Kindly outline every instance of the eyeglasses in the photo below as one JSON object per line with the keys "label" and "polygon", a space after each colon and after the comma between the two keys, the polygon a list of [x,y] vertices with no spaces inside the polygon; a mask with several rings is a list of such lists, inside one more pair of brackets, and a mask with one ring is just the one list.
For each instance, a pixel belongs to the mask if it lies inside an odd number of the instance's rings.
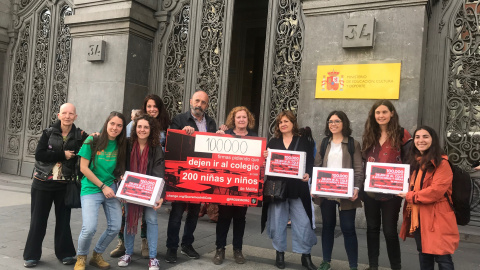
{"label": "eyeglasses", "polygon": [[330,125],[334,124],[338,125],[339,124],[343,122],[340,120],[332,120],[334,121],[331,120],[326,122]]}

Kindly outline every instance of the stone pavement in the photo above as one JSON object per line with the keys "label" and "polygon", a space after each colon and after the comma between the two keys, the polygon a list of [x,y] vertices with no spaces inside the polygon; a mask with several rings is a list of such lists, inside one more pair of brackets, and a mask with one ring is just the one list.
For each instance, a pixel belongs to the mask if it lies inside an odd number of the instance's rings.
{"label": "stone pavement", "polygon": [[[207,217],[200,218],[195,235],[194,247],[201,255],[200,260],[191,260],[179,253],[177,264],[169,264],[164,262],[167,223],[169,203],[158,211],[159,221],[159,231],[158,258],[161,264],[160,269],[220,269],[224,270],[235,269],[255,270],[268,269],[274,270],[275,251],[272,247],[271,241],[265,234],[260,234],[260,224],[261,208],[250,208],[247,213],[247,224],[245,233],[243,251],[248,263],[239,266],[233,261],[232,246],[227,246],[226,259],[222,265],[216,266],[211,262],[215,248],[215,224],[209,222]],[[29,227],[30,217],[30,189],[31,179],[4,174],[0,174],[0,270],[15,269],[23,269],[23,251]],[[480,269],[480,244],[462,241],[459,248],[453,256],[456,270],[465,270]],[[55,257],[53,248],[54,212],[51,212],[48,224],[47,234],[43,243],[43,253],[41,261],[35,269],[73,269],[73,266],[63,266]],[[403,269],[418,269],[418,258],[413,238],[406,241],[401,243]],[[334,246],[332,268],[336,270],[349,269],[340,230],[336,230],[336,242]],[[365,269],[367,265],[366,231],[358,228],[359,256],[359,269]],[[139,258],[140,240],[136,238],[135,253],[131,265],[124,269],[148,269],[148,260]],[[72,211],[71,225],[74,242],[76,244],[81,227],[81,212],[78,208]],[[286,254],[287,269],[302,269],[300,259],[301,255],[288,252]],[[320,232],[321,224],[317,224],[318,244],[312,249],[312,259],[317,266],[321,263],[321,241]],[[94,244],[101,233],[106,227],[105,215],[100,211],[98,231],[93,242]],[[385,267],[389,265],[384,241],[382,239],[381,248],[380,266]],[[106,255],[105,259],[112,264],[112,269],[121,269],[117,265],[117,260]],[[107,250],[107,254],[116,246],[114,241]],[[288,250],[292,250],[290,236]],[[227,240],[231,242],[231,231]],[[91,266],[86,269],[97,269]]]}

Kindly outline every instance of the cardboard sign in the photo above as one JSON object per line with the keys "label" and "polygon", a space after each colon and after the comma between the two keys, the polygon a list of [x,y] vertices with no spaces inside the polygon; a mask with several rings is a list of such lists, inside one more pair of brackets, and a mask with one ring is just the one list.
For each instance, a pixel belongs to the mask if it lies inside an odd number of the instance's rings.
{"label": "cardboard sign", "polygon": [[266,138],[216,134],[212,133],[196,132],[190,135],[180,130],[167,130],[165,177],[167,185],[166,201],[180,201],[198,203],[202,202],[241,206],[257,206],[261,205],[263,190],[263,152],[266,147]]}
{"label": "cardboard sign", "polygon": [[365,191],[378,193],[397,194],[401,192],[406,192],[408,191],[410,171],[410,165],[402,164],[380,163],[371,162],[367,162],[366,173],[366,177],[364,189]]}
{"label": "cardboard sign", "polygon": [[311,190],[311,194],[319,195],[321,197],[330,197],[345,198],[349,198],[353,196],[354,180],[353,174],[354,174],[353,169],[333,168],[318,167],[314,167],[313,170]]}
{"label": "cardboard sign", "polygon": [[266,164],[265,175],[285,177],[292,178],[302,179],[305,173],[306,167],[306,152],[282,150],[269,149]]}
{"label": "cardboard sign", "polygon": [[155,177],[147,175],[126,171],[118,189],[116,196],[121,199],[123,199],[130,203],[137,204],[145,206],[150,207],[154,206],[156,201],[160,199],[164,187],[165,181],[161,178]]}

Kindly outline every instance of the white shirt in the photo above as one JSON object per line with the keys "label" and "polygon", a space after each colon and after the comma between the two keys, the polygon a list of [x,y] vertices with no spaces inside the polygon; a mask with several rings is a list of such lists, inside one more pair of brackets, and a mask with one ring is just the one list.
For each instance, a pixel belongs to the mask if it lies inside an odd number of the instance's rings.
{"label": "white shirt", "polygon": [[332,141],[330,143],[330,150],[328,156],[327,167],[330,168],[342,168],[343,153],[342,150],[342,144],[341,142],[337,144]]}

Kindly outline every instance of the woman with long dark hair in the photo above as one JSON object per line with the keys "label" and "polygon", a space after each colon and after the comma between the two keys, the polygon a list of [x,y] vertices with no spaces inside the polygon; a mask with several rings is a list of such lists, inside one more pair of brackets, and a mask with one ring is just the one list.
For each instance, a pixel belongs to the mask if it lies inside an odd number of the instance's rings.
{"label": "woman with long dark hair", "polygon": [[125,171],[126,153],[127,140],[126,137],[126,124],[125,117],[120,112],[111,112],[103,126],[102,131],[98,137],[88,136],[78,154],[81,158],[80,165],[80,169],[83,174],[81,189],[82,219],[82,229],[80,233],[78,242],[77,261],[75,268],[77,270],[85,269],[86,260],[90,245],[97,228],[99,207],[103,206],[107,222],[107,228],[100,237],[93,251],[93,256],[88,264],[104,269],[111,267],[103,258],[102,254],[118,233],[121,226],[121,218],[122,214],[120,201],[116,198],[117,182]]}
{"label": "woman with long dark hair", "polygon": [[[159,130],[158,135],[162,149],[163,151],[165,146],[166,140],[166,136],[165,132],[170,124],[170,120],[169,115],[163,102],[161,98],[157,95],[153,94],[148,94],[144,99],[141,112],[150,116],[157,120],[156,126]],[[145,216],[143,214],[141,229],[141,256],[144,258],[150,258],[149,245],[147,239],[147,224],[144,218]],[[125,224],[124,220],[126,215],[122,214],[122,227],[118,236],[118,244],[115,249],[111,251],[110,256],[113,257],[119,257],[125,254],[126,249],[124,243],[124,237],[123,233],[124,229],[123,225]],[[134,133],[136,129],[132,126],[130,134]]]}
{"label": "woman with long dark hair", "polygon": [[[323,261],[317,270],[329,270],[332,255],[334,240],[334,233],[336,225],[336,212],[338,207],[340,222],[340,226],[344,239],[344,244],[349,263],[350,269],[357,269],[358,265],[358,244],[355,226],[356,209],[363,206],[358,196],[359,190],[362,186],[364,178],[360,143],[350,137],[352,131],[350,127],[350,121],[347,116],[343,111],[332,111],[327,118],[324,134],[328,143],[324,153],[319,153],[315,160],[315,167],[340,168],[350,168],[354,169],[354,190],[353,195],[350,199],[318,198],[314,199],[315,203],[320,205],[322,217],[322,243]],[[352,145],[354,149],[353,154],[350,154]]]}
{"label": "woman with long dark hair", "polygon": [[153,94],[150,94],[145,97],[142,108],[144,113],[145,113],[156,119],[158,122],[158,127],[160,131],[160,142],[164,150],[165,144],[165,139],[166,137],[165,132],[171,123],[169,114],[161,98],[157,95]]}
{"label": "woman with long dark hair", "polygon": [[419,252],[420,270],[433,270],[436,261],[440,270],[454,270],[452,255],[458,247],[459,241],[459,234],[454,211],[451,206],[452,184],[453,174],[446,155],[442,151],[437,134],[431,127],[421,126],[414,133],[414,145],[412,149],[410,161],[412,172],[410,179],[409,191],[398,195],[406,200],[403,215],[403,221],[400,233],[400,237],[404,240],[408,236],[415,238],[418,252]]}
{"label": "woman with long dark hair", "polygon": [[[412,138],[407,130],[402,128],[399,123],[399,116],[392,103],[387,100],[379,100],[373,104],[369,112],[364,131],[362,141],[363,157],[366,162],[403,163],[402,158],[402,147]],[[377,193],[367,193],[363,195],[364,207],[367,225],[367,244],[370,270],[377,270],[380,251],[380,228],[383,227],[383,232],[385,237],[388,255],[390,262],[391,269],[396,270],[401,269],[401,255],[399,239],[397,233],[397,225],[402,198],[392,195]]]}
{"label": "woman with long dark hair", "polygon": [[[316,270],[316,266],[311,262],[311,249],[317,242],[312,219],[313,214],[312,209],[310,192],[308,183],[313,167],[313,156],[312,149],[305,138],[299,136],[298,127],[296,117],[291,111],[282,111],[276,118],[274,137],[268,142],[267,147],[273,149],[296,151],[301,151],[306,152],[306,172],[302,179],[289,178],[268,176],[266,181],[273,180],[286,181],[285,196],[286,200],[282,201],[264,202],[262,210],[261,232],[267,227],[267,233],[273,242],[273,246],[276,251],[276,259],[275,266],[280,269],[285,269],[284,253],[287,248],[287,223],[290,216],[292,223],[292,246],[293,252],[302,254],[301,262],[303,266],[310,270]],[[268,153],[266,150],[263,156],[267,157]]]}
{"label": "woman with long dark hair", "polygon": [[[148,115],[141,115],[134,120],[131,136],[127,149],[127,160],[126,165],[128,171],[149,175],[157,177],[163,178],[165,169],[164,154],[160,144],[158,122],[152,117]],[[122,267],[128,266],[131,261],[131,257],[133,254],[134,241],[137,230],[138,221],[143,215],[147,225],[146,237],[148,242],[149,252],[149,270],[155,270],[159,269],[159,263],[156,258],[157,254],[158,230],[157,214],[156,210],[160,208],[163,202],[164,192],[161,198],[154,207],[145,207],[140,205],[128,203],[125,204],[125,213],[126,221],[124,234],[126,251],[124,255],[119,260],[118,265]]]}
{"label": "woman with long dark hair", "polygon": [[[222,264],[225,257],[225,249],[227,236],[231,222],[233,218],[233,254],[236,263],[241,264],[245,263],[245,259],[242,252],[244,229],[245,230],[246,215],[248,207],[218,205],[218,219],[216,227],[216,253],[212,261],[217,265]],[[252,113],[244,106],[237,106],[231,110],[227,117],[226,123],[225,123],[228,128],[226,131],[220,130],[216,133],[223,134],[229,134],[241,136],[258,136],[252,129],[255,127],[255,119]],[[231,194],[235,196],[239,194]]]}

